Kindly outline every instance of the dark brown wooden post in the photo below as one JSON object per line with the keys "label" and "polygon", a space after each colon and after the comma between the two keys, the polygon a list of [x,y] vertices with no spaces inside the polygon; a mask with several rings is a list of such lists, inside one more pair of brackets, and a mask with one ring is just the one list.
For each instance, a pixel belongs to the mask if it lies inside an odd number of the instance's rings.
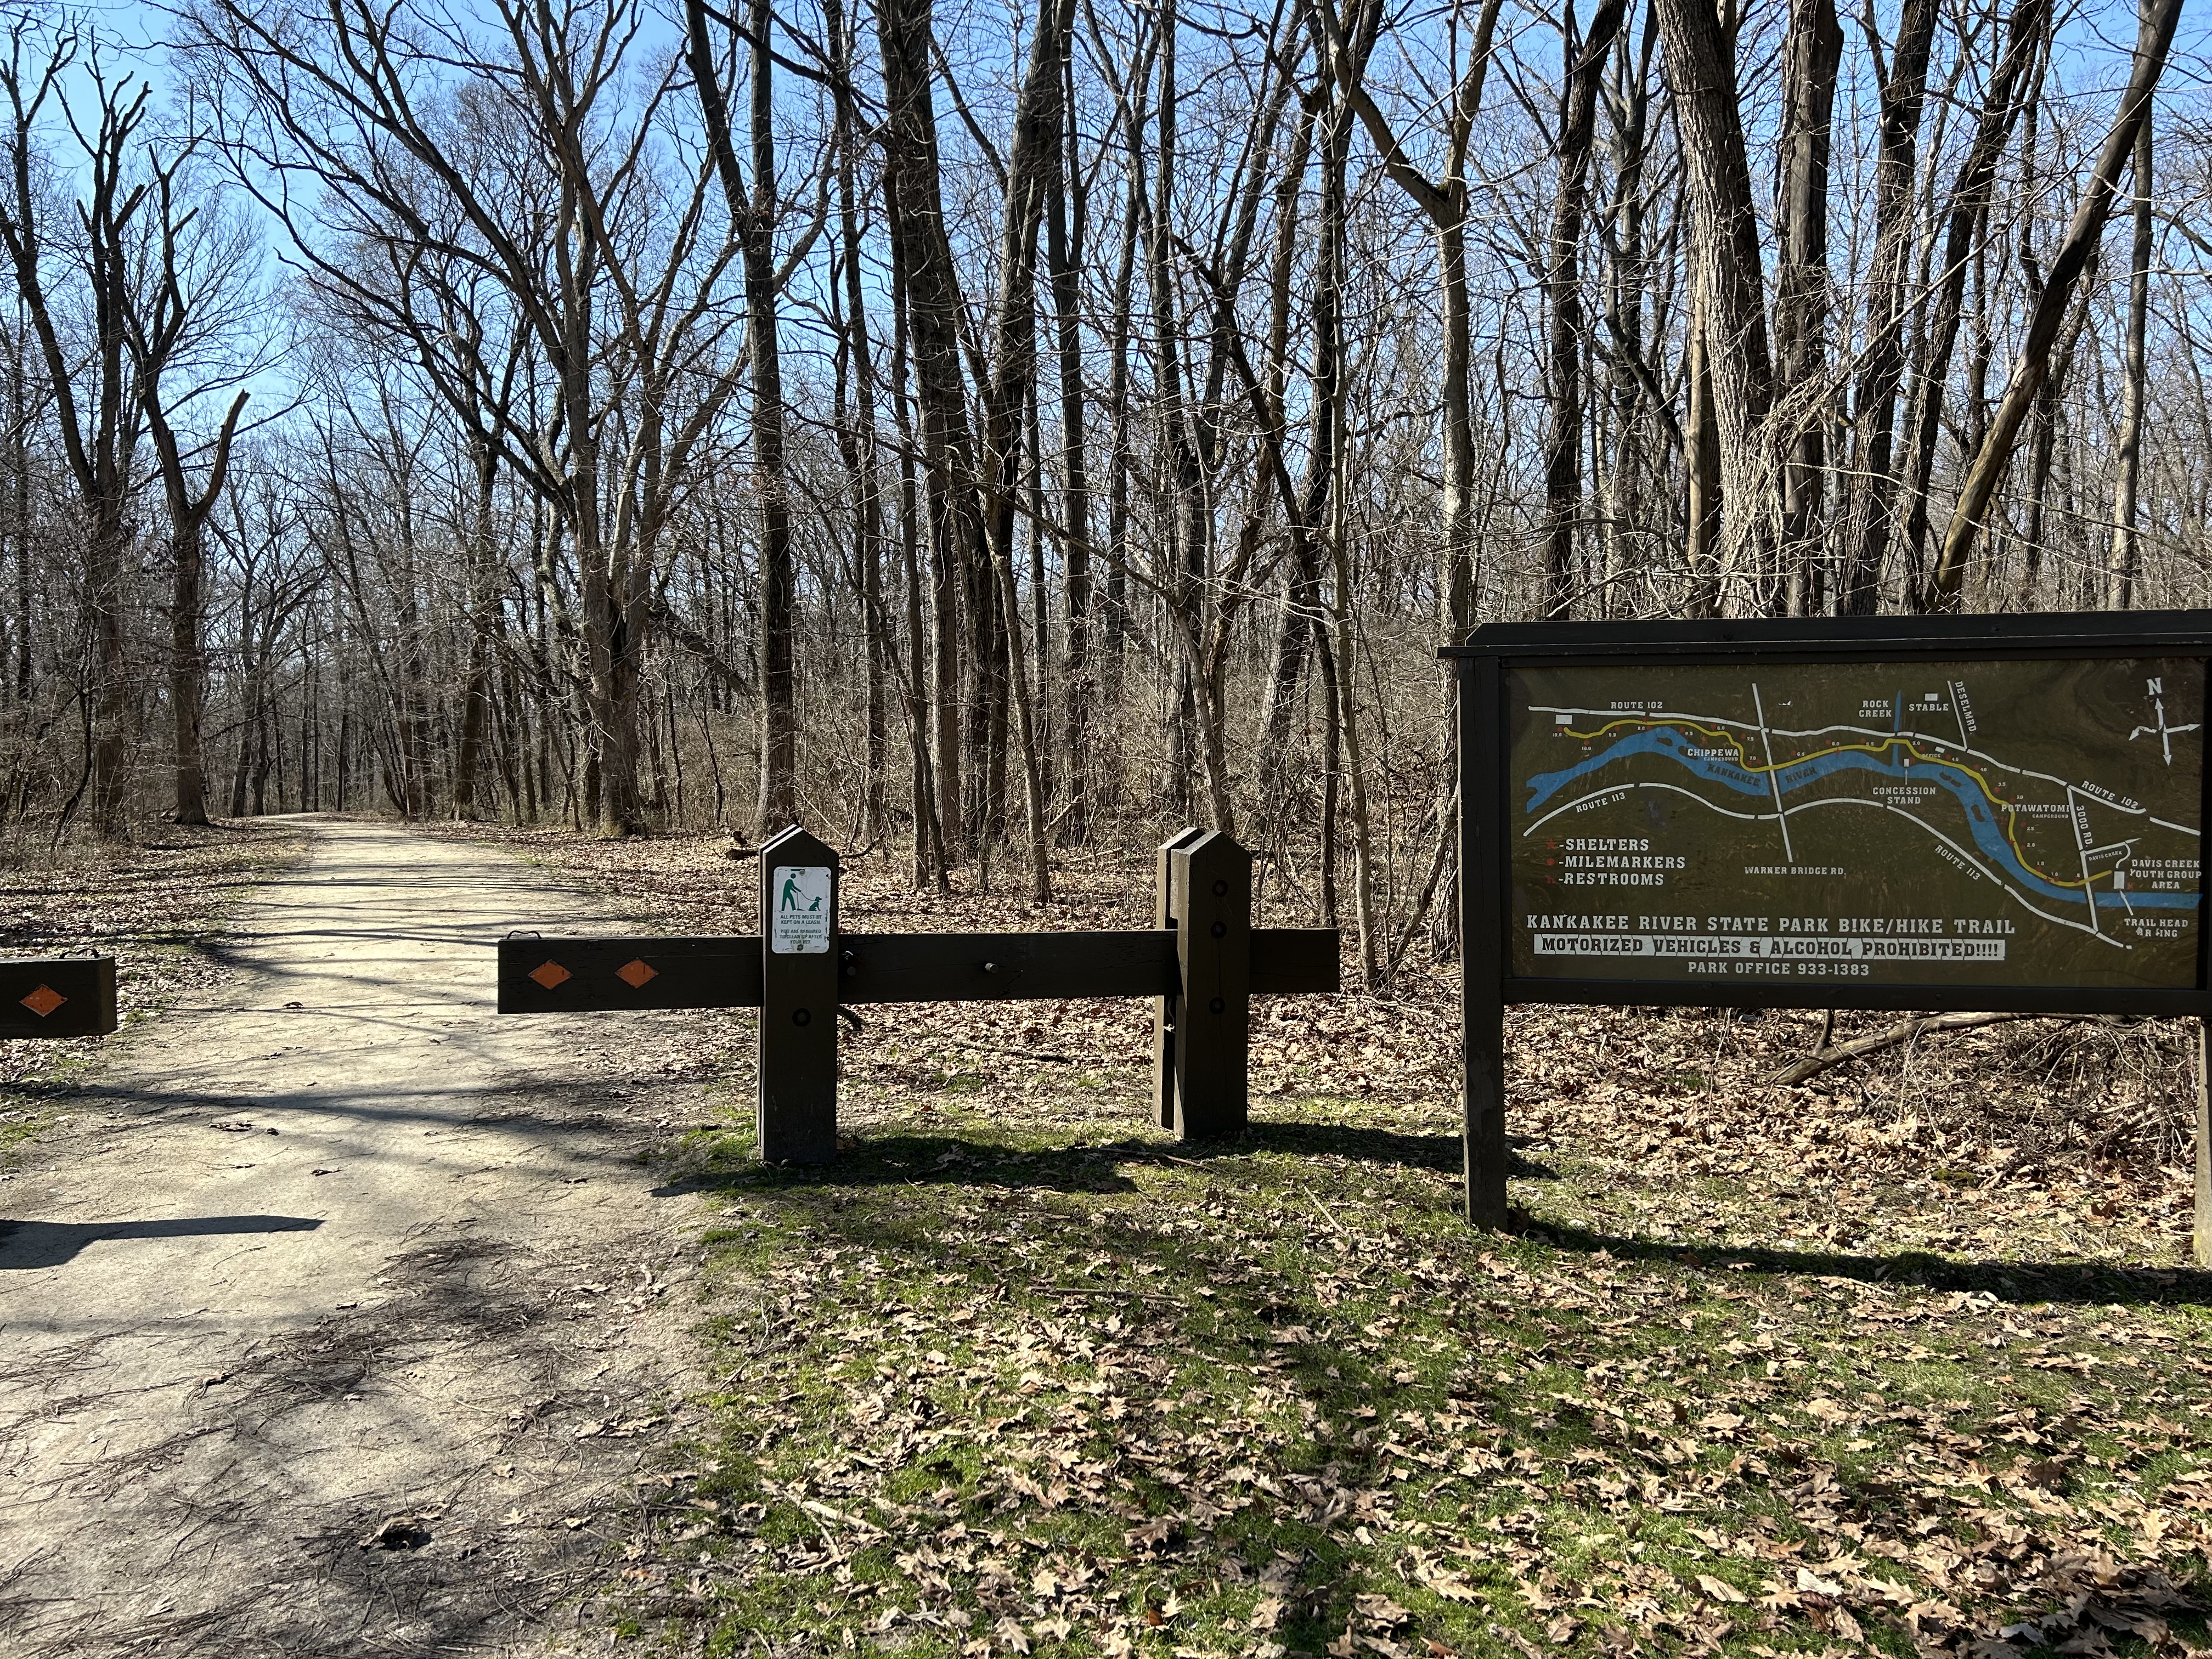
{"label": "dark brown wooden post", "polygon": [[758,1047],[757,1134],[761,1158],[770,1164],[830,1162],[836,1152],[836,1012],[839,986],[838,854],[819,840],[794,825],[767,842],[760,850],[761,893],[762,997]]}
{"label": "dark brown wooden post", "polygon": [[[1176,1127],[1175,1052],[1175,1032],[1177,1000],[1173,994],[1154,998],[1154,1105],[1159,1127],[1170,1130]],[[1179,908],[1174,899],[1175,874],[1170,855],[1195,843],[1206,832],[1195,828],[1186,828],[1162,844],[1157,857],[1155,927],[1163,929],[1175,928]]]}
{"label": "dark brown wooden post", "polygon": [[1176,1131],[1182,1139],[1213,1139],[1239,1134],[1247,1125],[1253,857],[1221,831],[1207,831],[1168,854],[1181,990],[1175,1017],[1173,1059]]}
{"label": "dark brown wooden post", "polygon": [[1460,901],[1462,972],[1462,1089],[1466,1216],[1474,1226],[1502,1230],[1508,1221],[1508,1149],[1505,1119],[1501,890],[1504,851],[1498,842],[1504,814],[1501,799],[1502,665],[1497,658],[1455,659],[1461,815]]}

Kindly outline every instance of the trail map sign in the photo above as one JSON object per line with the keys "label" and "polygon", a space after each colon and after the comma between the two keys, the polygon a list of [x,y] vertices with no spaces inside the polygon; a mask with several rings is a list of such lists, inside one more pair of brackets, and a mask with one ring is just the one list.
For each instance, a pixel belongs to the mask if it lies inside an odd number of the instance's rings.
{"label": "trail map sign", "polygon": [[1493,1224],[1504,1214],[1501,1012],[1514,1001],[2201,1014],[2208,1010],[2203,906],[2204,732],[2212,612],[2174,612],[2005,617],[1490,625],[1453,652],[1460,688],[1470,1216]]}
{"label": "trail map sign", "polygon": [[2201,659],[2136,658],[2089,661],[1931,661],[1508,669],[1512,976],[1813,980],[1863,983],[2194,988],[2197,980],[2204,666]]}

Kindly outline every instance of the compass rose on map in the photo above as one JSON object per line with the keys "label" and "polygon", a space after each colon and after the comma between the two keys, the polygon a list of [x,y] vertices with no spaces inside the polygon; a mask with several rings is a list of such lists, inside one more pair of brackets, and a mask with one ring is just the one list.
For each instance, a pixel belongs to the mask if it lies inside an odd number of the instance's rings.
{"label": "compass rose on map", "polygon": [[2160,738],[2165,764],[2172,765],[2172,737],[2179,733],[2195,732],[2201,729],[2198,723],[2175,725],[2169,723],[2165,702],[2164,676],[2146,679],[2146,689],[2154,710],[2154,723],[2136,726],[2130,734],[2130,741],[2147,735],[2155,735]]}

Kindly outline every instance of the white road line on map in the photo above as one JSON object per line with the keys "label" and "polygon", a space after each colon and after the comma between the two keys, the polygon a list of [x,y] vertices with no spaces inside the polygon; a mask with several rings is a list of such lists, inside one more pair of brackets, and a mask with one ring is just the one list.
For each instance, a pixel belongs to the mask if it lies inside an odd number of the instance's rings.
{"label": "white road line on map", "polygon": [[[2090,926],[2044,911],[2016,887],[1943,832],[1912,814],[1886,802],[1852,797],[1826,797],[1788,808],[1789,813],[1798,813],[1826,806],[1853,805],[1875,808],[1905,818],[1951,849],[2033,915],[2055,924],[2084,933],[2117,948],[2133,948]],[[1722,816],[1748,822],[1764,822],[1770,814],[1735,812],[1680,786],[1652,781],[1640,781],[1630,784],[1610,786],[1565,804],[1532,823],[1522,834],[1525,840],[1546,823],[1585,803],[1637,788],[1680,794]],[[2184,828],[2154,819],[2170,830]]]}
{"label": "white road line on map", "polygon": [[2102,937],[2088,864],[2087,836],[2085,833],[2085,816],[2076,811],[2074,802],[2075,791],[2069,787],[2067,803],[2068,814],[2075,836],[2084,894],[2093,928]]}
{"label": "white road line on map", "polygon": [[1706,798],[1678,786],[1656,781],[1637,781],[1626,784],[1610,786],[1565,804],[1530,824],[1523,832],[1523,839],[1532,835],[1546,823],[1586,803],[1606,796],[1638,789],[1656,790],[1680,794],[1721,815],[1748,822],[1765,822],[1771,814],[1735,812],[1719,806]]}
{"label": "white road line on map", "polygon": [[1962,683],[1952,679],[1946,683],[1952,697],[1954,716],[1960,729],[1960,746],[1972,753],[1972,738],[1966,726],[1963,707]]}
{"label": "white road line on map", "polygon": [[1752,684],[1755,707],[1759,717],[1759,730],[1766,761],[1768,776],[1787,864],[1795,866],[1795,859],[1788,829],[1786,809],[1783,801],[1764,714],[1763,702],[1759,685],[1754,681]]}
{"label": "white road line on map", "polygon": [[1795,814],[1825,806],[1858,806],[1876,808],[1905,818],[1953,850],[1977,871],[1988,878],[2031,913],[2053,923],[2087,933],[2119,949],[2132,948],[2091,927],[2042,910],[1998,873],[1990,869],[1974,854],[1929,823],[1888,803],[1851,797],[1828,797],[1799,805],[1790,809]]}
{"label": "white road line on map", "polygon": [[[1842,723],[1801,731],[1773,727],[1774,733],[1789,738],[1815,738],[1843,733],[1882,739],[1900,736],[1900,732]],[[1730,717],[1666,711],[1646,710],[1630,714],[1625,717],[1660,721],[1674,720],[1695,721],[1756,732],[1758,726]],[[2008,763],[1988,752],[1968,747],[1964,751],[1969,757],[2017,776],[2038,779],[2069,791],[2075,787],[2069,780]],[[1621,718],[1621,710],[1532,705],[1530,713]],[[2110,801],[2105,803],[2114,810],[2148,817],[2148,809]],[[2152,817],[2151,822],[2196,836],[2200,831]],[[1921,740],[1948,749],[1958,747],[1943,739],[1922,737]],[[2175,732],[2195,728],[2177,726]]]}

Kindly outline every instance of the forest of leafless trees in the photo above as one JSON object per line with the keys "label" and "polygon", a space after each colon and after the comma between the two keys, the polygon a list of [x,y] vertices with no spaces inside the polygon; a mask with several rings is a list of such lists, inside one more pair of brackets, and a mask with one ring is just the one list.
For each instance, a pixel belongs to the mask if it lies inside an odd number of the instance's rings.
{"label": "forest of leafless trees", "polygon": [[923,884],[984,879],[1048,896],[1058,861],[1204,821],[1264,850],[1275,891],[1353,927],[1370,977],[1443,927],[1453,812],[1438,646],[1485,620],[2203,605],[2212,492],[2211,133],[2201,35],[2175,0],[1877,0],[1846,15],[1831,0],[1042,0],[1035,7],[895,0],[182,0],[73,19],[17,7],[0,43],[0,816],[25,841],[299,809],[504,819],[616,833],[806,823],[850,853],[876,848]]}

